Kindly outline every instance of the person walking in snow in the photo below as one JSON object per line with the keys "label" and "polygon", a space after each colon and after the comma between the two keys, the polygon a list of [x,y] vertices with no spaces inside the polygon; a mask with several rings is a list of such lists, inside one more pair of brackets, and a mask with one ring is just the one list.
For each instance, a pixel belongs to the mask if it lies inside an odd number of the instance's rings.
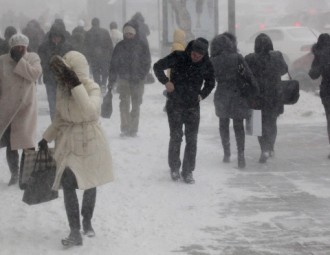
{"label": "person walking in snow", "polygon": [[37,122],[37,107],[36,88],[35,84],[42,71],[39,56],[35,53],[30,53],[26,51],[29,44],[29,40],[25,35],[19,34],[15,34],[9,40],[10,52],[0,57],[0,147],[6,147],[6,156],[9,167],[11,173],[11,177],[8,185],[12,185],[17,183],[19,175],[19,155],[18,150],[21,149],[25,150],[34,148],[36,144]]}
{"label": "person walking in snow", "polygon": [[254,78],[242,55],[237,52],[237,48],[234,42],[235,40],[229,38],[228,34],[220,34],[213,39],[211,45],[211,60],[214,67],[217,86],[214,96],[214,102],[216,114],[219,119],[219,130],[224,153],[223,162],[226,163],[230,162],[231,151],[230,148],[230,133],[229,129],[230,123],[230,119],[233,119],[233,125],[236,139],[238,167],[240,169],[245,168],[246,165],[244,152],[245,148],[245,142],[244,119],[249,118],[250,112],[246,99],[241,94],[239,86],[239,75],[238,68],[239,64],[243,64],[248,78],[254,82]]}
{"label": "person walking in snow", "polygon": [[[203,38],[197,38],[196,40],[190,41],[184,51],[175,51],[169,55],[155,63],[153,69],[159,81],[166,86],[168,98],[166,106],[170,131],[170,139],[168,153],[168,162],[170,169],[171,178],[175,181],[180,180],[180,169],[181,165],[180,152],[183,134],[186,136],[186,143],[181,175],[184,181],[190,184],[194,183],[193,172],[195,168],[195,164],[197,151],[197,139],[200,120],[200,102],[210,94],[215,85],[214,73],[212,65],[209,59],[208,50],[208,41]],[[171,68],[171,78],[167,77],[164,71]],[[185,126],[185,132],[183,133],[183,126]]]}
{"label": "person walking in snow", "polygon": [[124,39],[117,44],[113,53],[110,65],[108,90],[111,91],[118,77],[117,91],[119,94],[120,102],[119,109],[120,107],[121,127],[120,125],[121,132],[121,136],[128,136],[135,137],[138,131],[140,114],[140,104],[141,106],[144,92],[144,80],[151,66],[151,58],[149,50],[146,44],[141,41],[137,35],[137,27],[134,26],[135,24],[128,22],[123,26]]}
{"label": "person walking in snow", "polygon": [[39,147],[44,149],[48,147],[47,144],[55,139],[55,148],[54,157],[57,165],[55,181],[54,180],[53,189],[57,190],[62,186],[63,190],[65,207],[71,232],[68,237],[62,240],[63,246],[82,245],[82,237],[80,231],[79,205],[76,193],[76,189],[84,190],[81,213],[83,217],[82,224],[84,234],[90,237],[95,235],[91,222],[94,210],[96,198],[96,187],[107,183],[113,180],[111,155],[106,136],[100,126],[99,120],[102,98],[99,85],[89,78],[89,67],[86,58],[80,53],[76,51],[70,51],[61,58],[60,56],[54,56],[51,60],[50,66],[58,81],[55,118],[52,123],[43,134],[43,138],[39,143]]}
{"label": "person walking in snow", "polygon": [[[322,79],[320,86],[320,95],[322,103],[324,107],[327,121],[327,125],[328,139],[330,144],[330,35],[326,33],[322,33],[318,38],[317,43],[313,45],[312,50],[313,55],[314,53],[314,59],[312,63],[311,68],[309,72],[309,76],[313,79],[318,79],[321,75]],[[330,153],[327,158],[330,159]]]}
{"label": "person walking in snow", "polygon": [[120,31],[119,31],[117,23],[113,21],[113,22],[110,23],[110,36],[112,40],[114,48],[117,44],[117,43],[121,41],[122,39],[123,41],[123,33]]}
{"label": "person walking in snow", "polygon": [[262,113],[262,136],[257,137],[260,145],[261,153],[259,163],[266,163],[268,158],[274,156],[274,149],[277,133],[277,117],[284,112],[283,102],[281,102],[277,92],[277,86],[281,80],[281,76],[288,72],[288,67],[280,51],[274,51],[272,42],[269,36],[263,33],[262,33],[256,37],[255,44],[254,53],[248,54],[245,59],[258,82],[259,88],[259,93],[258,98]]}
{"label": "person walking in snow", "polygon": [[66,31],[61,23],[54,23],[47,34],[44,42],[39,46],[38,53],[40,57],[43,71],[43,80],[45,84],[48,102],[49,104],[50,117],[52,121],[55,115],[56,97],[56,89],[57,91],[56,85],[57,83],[54,75],[51,69],[49,64],[51,59],[54,55],[58,55],[62,56],[74,48],[66,41]]}
{"label": "person walking in snow", "polygon": [[7,54],[9,53],[10,48],[9,44],[9,40],[13,35],[17,33],[17,32],[16,28],[12,26],[8,26],[5,30],[4,36],[5,38],[5,40],[2,40],[0,43],[0,55]]}

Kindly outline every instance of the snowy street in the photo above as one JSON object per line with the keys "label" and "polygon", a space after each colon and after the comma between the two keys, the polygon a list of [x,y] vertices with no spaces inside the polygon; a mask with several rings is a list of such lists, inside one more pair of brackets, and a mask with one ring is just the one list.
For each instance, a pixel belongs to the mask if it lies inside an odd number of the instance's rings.
{"label": "snowy street", "polygon": [[[114,111],[110,120],[102,119],[102,125],[107,134],[113,156],[115,181],[98,188],[96,207],[92,223],[97,235],[93,238],[84,237],[83,246],[65,250],[59,241],[70,232],[64,208],[62,191],[56,200],[36,206],[28,206],[21,201],[23,193],[18,187],[7,186],[10,175],[5,156],[5,149],[0,150],[1,169],[0,174],[0,255],[74,254],[85,255],[95,254],[128,255],[165,255],[176,254],[201,255],[330,255],[330,161],[326,157],[330,151],[326,131],[324,110],[319,97],[302,91],[297,105],[285,107],[285,114],[278,119],[278,137],[275,149],[275,157],[268,160],[266,164],[259,164],[260,148],[256,137],[247,136],[245,150],[247,167],[243,170],[237,170],[235,142],[232,127],[231,132],[232,159],[230,164],[222,163],[223,154],[218,129],[218,119],[214,114],[213,93],[201,103],[201,120],[198,141],[197,163],[194,175],[196,182],[193,186],[180,182],[174,182],[170,179],[167,157],[169,134],[167,118],[163,110],[165,99],[162,94],[163,88],[159,83],[146,86],[141,110],[140,129],[137,138],[120,138],[119,102],[118,94],[114,94]],[[50,121],[44,85],[38,85],[39,110],[38,131],[40,137]]]}

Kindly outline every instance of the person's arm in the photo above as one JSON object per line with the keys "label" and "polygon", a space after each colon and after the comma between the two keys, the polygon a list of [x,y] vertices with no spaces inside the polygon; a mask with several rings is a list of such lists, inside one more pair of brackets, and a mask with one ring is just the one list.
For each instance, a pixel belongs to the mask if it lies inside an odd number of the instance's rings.
{"label": "person's arm", "polygon": [[206,71],[204,74],[204,84],[203,88],[200,93],[201,99],[205,99],[211,92],[215,86],[215,80],[214,69],[212,64],[211,61],[207,61],[206,66]]}
{"label": "person's arm", "polygon": [[311,68],[308,74],[309,74],[309,75],[313,80],[318,79],[321,75],[321,68],[319,60],[319,57],[317,56],[315,56],[311,66]]}
{"label": "person's arm", "polygon": [[176,62],[175,52],[172,53],[164,58],[163,58],[159,60],[153,65],[153,69],[156,76],[159,81],[160,82],[165,85],[166,83],[170,81],[168,77],[166,76],[165,71],[166,70],[170,68],[173,68]]}
{"label": "person's arm", "polygon": [[42,72],[42,68],[40,63],[40,59],[38,55],[34,53],[30,53],[29,59],[28,60],[23,56],[18,62],[13,71],[15,73],[27,80],[31,82],[35,82],[38,79]]}

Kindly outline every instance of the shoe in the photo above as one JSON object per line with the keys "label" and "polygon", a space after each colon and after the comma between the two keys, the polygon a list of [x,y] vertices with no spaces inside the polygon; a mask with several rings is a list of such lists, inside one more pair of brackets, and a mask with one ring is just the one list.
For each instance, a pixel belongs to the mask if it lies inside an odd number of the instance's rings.
{"label": "shoe", "polygon": [[18,174],[12,174],[12,175],[8,184],[8,186],[14,185],[18,182],[19,176],[18,178]]}
{"label": "shoe", "polygon": [[230,163],[230,155],[226,155],[226,153],[223,158],[223,162],[226,163]]}
{"label": "shoe", "polygon": [[195,182],[194,178],[193,177],[192,173],[189,173],[185,174],[181,174],[183,179],[185,183],[190,184],[194,184]]}
{"label": "shoe", "polygon": [[238,169],[244,169],[246,167],[246,163],[244,155],[244,153],[240,153],[238,156]]}
{"label": "shoe", "polygon": [[95,236],[95,232],[91,224],[91,221],[90,220],[86,221],[88,220],[83,220],[83,234],[89,237],[93,237]]}
{"label": "shoe", "polygon": [[262,152],[259,159],[259,163],[266,163],[266,162],[269,157],[269,153],[267,152]]}
{"label": "shoe", "polygon": [[72,230],[69,235],[69,236],[61,240],[63,246],[68,247],[75,246],[79,246],[83,244],[82,239],[82,238],[81,234],[79,230]]}
{"label": "shoe", "polygon": [[173,172],[171,169],[171,177],[173,181],[176,181],[180,179],[180,174],[178,170],[174,170]]}

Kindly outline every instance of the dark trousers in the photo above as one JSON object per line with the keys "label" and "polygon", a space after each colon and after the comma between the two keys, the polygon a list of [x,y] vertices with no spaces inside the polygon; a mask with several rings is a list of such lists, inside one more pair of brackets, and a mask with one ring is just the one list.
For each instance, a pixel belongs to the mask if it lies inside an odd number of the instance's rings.
{"label": "dark trousers", "polygon": [[262,136],[259,136],[258,139],[260,146],[262,152],[267,152],[274,151],[274,145],[276,140],[277,134],[277,115],[275,114],[263,114],[262,117]]}
{"label": "dark trousers", "polygon": [[[69,167],[64,170],[64,172],[61,180],[62,188],[63,186],[64,202],[66,211],[69,224],[71,230],[80,230],[81,225],[80,224],[79,204],[76,192],[77,187],[78,187],[76,179],[74,174]],[[96,188],[90,188],[92,189],[85,190],[83,194],[83,198],[82,205],[81,214],[83,217],[83,221],[91,221],[93,214],[95,205],[96,197]]]}
{"label": "dark trousers", "polygon": [[48,101],[50,114],[51,120],[53,120],[55,116],[56,106],[56,96],[57,86],[55,81],[53,82],[49,82],[45,83],[46,88],[47,98]]}
{"label": "dark trousers", "polygon": [[18,150],[12,150],[10,140],[11,127],[9,126],[6,130],[1,138],[1,139],[0,143],[2,147],[6,147],[6,157],[9,168],[10,171],[12,176],[14,175],[18,175],[19,169],[19,155]]}
{"label": "dark trousers", "polygon": [[[219,130],[222,143],[225,155],[230,156],[230,130],[229,132],[230,119],[228,118],[219,118]],[[245,143],[245,139],[244,120],[242,119],[233,119],[233,124],[236,140],[237,150],[239,154],[244,153]]]}
{"label": "dark trousers", "polygon": [[107,83],[108,77],[108,68],[109,68],[107,63],[94,62],[93,64],[92,62],[91,68],[93,76],[94,81],[102,87],[105,87]]}
{"label": "dark trousers", "polygon": [[325,110],[327,122],[327,126],[328,138],[330,144],[330,102],[327,100],[325,100],[330,98],[328,96],[326,99],[322,100],[323,105]]}
{"label": "dark trousers", "polygon": [[199,126],[200,118],[200,110],[199,106],[197,107],[187,109],[179,107],[174,107],[169,100],[167,106],[167,112],[170,131],[170,137],[168,155],[168,161],[171,171],[177,171],[181,168],[180,151],[183,134],[183,126],[185,127],[184,132],[186,143],[182,167],[182,173],[185,174],[191,173],[195,169],[195,165],[197,150],[197,138]]}

